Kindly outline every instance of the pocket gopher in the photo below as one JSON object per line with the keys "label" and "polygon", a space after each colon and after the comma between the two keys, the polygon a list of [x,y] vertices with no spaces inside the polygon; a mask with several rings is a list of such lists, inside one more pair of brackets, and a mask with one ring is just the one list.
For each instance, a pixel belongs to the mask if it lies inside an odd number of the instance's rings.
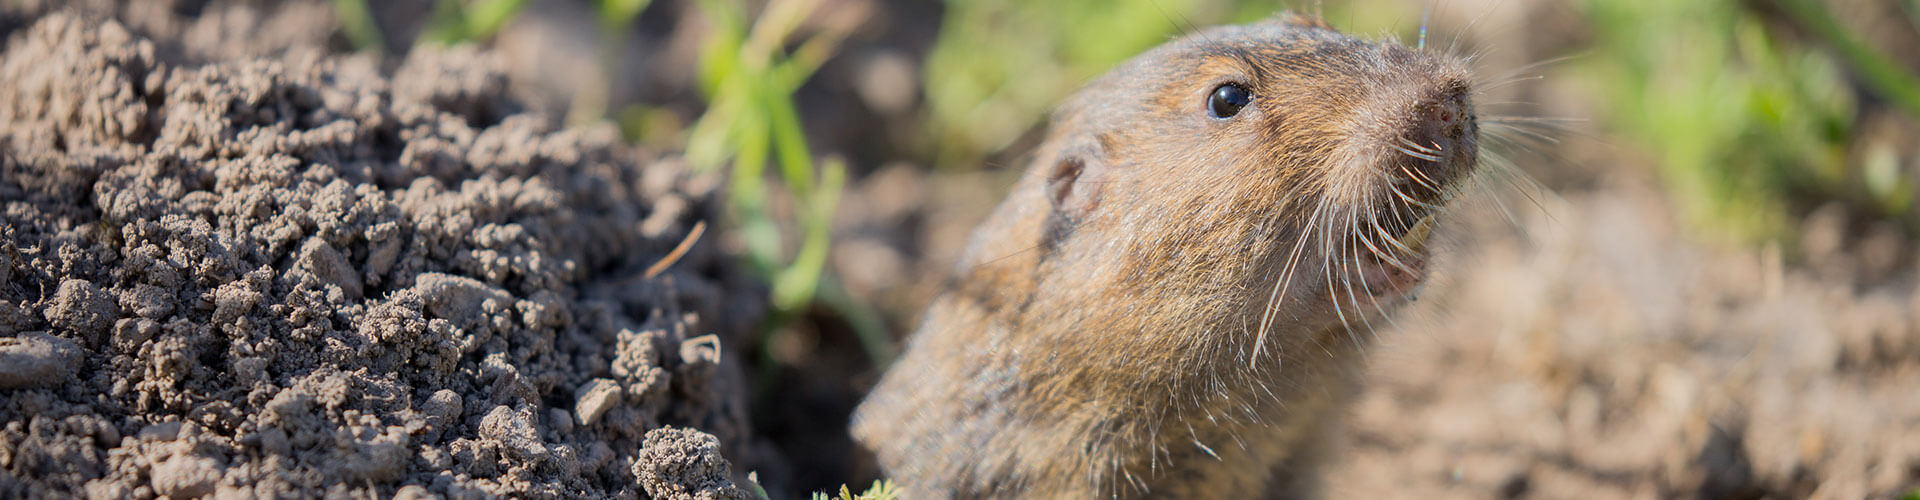
{"label": "pocket gopher", "polygon": [[1090,84],[1061,106],[1020,182],[974,234],[961,261],[900,358],[856,411],[853,432],[912,498],[1293,498],[1317,496],[1317,473],[1357,386],[1364,344],[1425,277],[1425,244],[1433,216],[1476,165],[1478,128],[1465,61],[1444,54],[1348,37],[1313,17],[1282,15],[1265,23],[1205,29],[1141,54]]}

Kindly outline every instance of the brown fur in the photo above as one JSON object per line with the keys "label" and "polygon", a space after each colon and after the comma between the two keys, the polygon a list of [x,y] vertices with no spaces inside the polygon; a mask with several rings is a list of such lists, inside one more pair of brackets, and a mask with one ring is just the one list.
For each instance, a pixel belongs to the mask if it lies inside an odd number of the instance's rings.
{"label": "brown fur", "polygon": [[[1048,138],[1009,197],[977,231],[949,289],[933,303],[904,355],[859,409],[853,431],[913,498],[1240,498],[1314,496],[1316,466],[1357,383],[1358,353],[1372,328],[1420,277],[1420,253],[1393,243],[1429,205],[1443,202],[1447,183],[1471,170],[1477,154],[1464,65],[1453,58],[1349,38],[1310,18],[1288,17],[1271,23],[1209,29],[1142,54],[1090,85],[1058,110]],[[1253,104],[1227,120],[1207,115],[1207,95],[1224,82],[1243,83],[1255,96]],[[1396,146],[1404,136],[1436,150],[1437,161],[1418,158]]]}

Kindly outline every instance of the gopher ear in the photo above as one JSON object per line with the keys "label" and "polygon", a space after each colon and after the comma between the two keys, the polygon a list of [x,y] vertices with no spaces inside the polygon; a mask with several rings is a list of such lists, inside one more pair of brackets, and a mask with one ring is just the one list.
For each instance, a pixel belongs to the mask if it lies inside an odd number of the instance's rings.
{"label": "gopher ear", "polygon": [[1097,146],[1086,144],[1077,144],[1063,150],[1051,165],[1046,187],[1049,199],[1057,214],[1071,221],[1079,220],[1099,204],[1108,172],[1108,166],[1102,150]]}

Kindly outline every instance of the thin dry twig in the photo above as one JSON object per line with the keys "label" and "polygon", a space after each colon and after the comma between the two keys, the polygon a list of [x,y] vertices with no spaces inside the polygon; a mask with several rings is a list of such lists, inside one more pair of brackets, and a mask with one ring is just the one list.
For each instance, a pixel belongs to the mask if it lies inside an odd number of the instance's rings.
{"label": "thin dry twig", "polygon": [[688,234],[670,253],[648,268],[643,275],[643,279],[651,279],[662,273],[683,257],[704,233],[706,226],[705,221],[697,221]]}

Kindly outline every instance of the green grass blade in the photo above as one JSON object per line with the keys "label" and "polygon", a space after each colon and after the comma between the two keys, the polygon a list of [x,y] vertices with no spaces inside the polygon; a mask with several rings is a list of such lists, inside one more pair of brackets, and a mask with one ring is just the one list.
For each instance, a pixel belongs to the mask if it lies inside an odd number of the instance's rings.
{"label": "green grass blade", "polygon": [[760,85],[762,105],[767,114],[775,149],[776,158],[781,166],[783,177],[797,193],[813,193],[813,161],[796,108],[790,93],[768,87],[764,81]]}
{"label": "green grass blade", "polygon": [[1920,79],[1902,69],[1898,64],[1849,34],[1844,26],[1823,6],[1811,0],[1777,0],[1781,6],[1798,17],[1811,29],[1833,46],[1850,65],[1860,72],[1860,76],[1870,87],[1914,117],[1920,117]]}
{"label": "green grass blade", "polygon": [[845,164],[837,160],[830,160],[823,166],[821,184],[810,202],[804,222],[807,226],[807,234],[791,265],[776,278],[774,292],[774,301],[777,307],[788,310],[796,310],[812,300],[830,250],[832,223],[832,215],[837,207],[846,176]]}

